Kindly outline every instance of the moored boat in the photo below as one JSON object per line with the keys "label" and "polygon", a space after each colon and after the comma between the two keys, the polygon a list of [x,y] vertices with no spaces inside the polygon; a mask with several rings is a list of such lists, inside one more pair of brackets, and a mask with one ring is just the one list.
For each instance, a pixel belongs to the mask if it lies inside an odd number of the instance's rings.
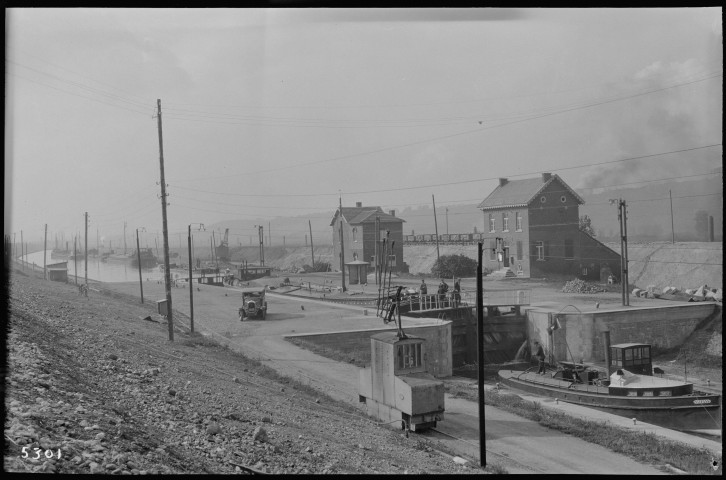
{"label": "moored boat", "polygon": [[154,268],[159,263],[154,255],[151,248],[140,249],[140,255],[135,251],[131,256],[131,260],[132,266],[137,267],[139,266],[139,256],[142,269],[143,268]]}
{"label": "moored boat", "polygon": [[721,396],[715,393],[696,391],[692,383],[653,376],[649,344],[628,343],[610,346],[608,373],[586,365],[560,361],[556,369],[549,368],[544,374],[536,373],[533,368],[524,371],[500,370],[498,374],[503,384],[515,389],[534,394],[550,397],[650,423],[681,430],[717,430],[721,428],[720,406]]}

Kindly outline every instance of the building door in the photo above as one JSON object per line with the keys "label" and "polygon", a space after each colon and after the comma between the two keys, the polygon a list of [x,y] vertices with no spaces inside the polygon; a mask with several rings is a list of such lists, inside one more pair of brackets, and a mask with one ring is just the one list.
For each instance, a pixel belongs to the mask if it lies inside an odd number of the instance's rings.
{"label": "building door", "polygon": [[504,247],[503,250],[503,266],[506,268],[510,266],[509,249],[509,247]]}

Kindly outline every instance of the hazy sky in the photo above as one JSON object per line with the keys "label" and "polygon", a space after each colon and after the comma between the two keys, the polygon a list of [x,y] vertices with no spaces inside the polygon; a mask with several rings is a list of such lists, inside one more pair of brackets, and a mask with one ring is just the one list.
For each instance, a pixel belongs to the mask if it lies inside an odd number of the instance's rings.
{"label": "hazy sky", "polygon": [[316,219],[315,232],[325,232],[342,193],[344,207],[360,202],[396,210],[437,201],[437,207],[480,202],[496,187],[498,177],[527,178],[545,172],[557,173],[575,188],[712,173],[721,166],[723,55],[721,8],[609,9],[379,9],[23,9],[6,9],[5,232],[41,239],[46,222],[51,232],[83,232],[83,212],[90,212],[89,231],[105,236],[142,226],[153,232],[162,229],[157,99],[161,100],[165,179],[169,192],[168,231],[185,232],[188,224],[330,212]]}

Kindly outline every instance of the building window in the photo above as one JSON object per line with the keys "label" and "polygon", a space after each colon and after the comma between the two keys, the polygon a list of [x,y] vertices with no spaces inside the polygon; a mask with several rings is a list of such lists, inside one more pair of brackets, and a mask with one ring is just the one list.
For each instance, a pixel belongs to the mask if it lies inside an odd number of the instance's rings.
{"label": "building window", "polygon": [[394,254],[392,254],[388,256],[389,260],[389,266],[391,267],[395,267],[396,265],[396,255]]}
{"label": "building window", "polygon": [[545,261],[544,242],[542,241],[537,241],[535,245],[536,246],[536,250],[537,260],[540,261]]}
{"label": "building window", "polygon": [[370,263],[374,265],[376,265],[376,262],[375,255],[371,255]]}
{"label": "building window", "polygon": [[509,230],[508,222],[509,218],[508,216],[508,212],[506,212],[502,214],[503,226],[503,230],[504,232],[508,232]]}
{"label": "building window", "polygon": [[353,242],[357,242],[357,227],[353,227],[352,232]]}
{"label": "building window", "polygon": [[420,367],[423,363],[421,344],[406,344],[397,346],[397,352],[398,368],[400,369]]}
{"label": "building window", "polygon": [[519,239],[516,243],[516,252],[517,260],[522,260],[522,241],[519,241]]}
{"label": "building window", "polygon": [[495,260],[497,259],[496,254],[496,247],[497,247],[496,243],[496,239],[490,239],[490,250],[489,248],[490,254],[490,260],[494,261]]}
{"label": "building window", "polygon": [[515,217],[516,226],[515,224],[516,231],[522,232],[522,217],[520,212],[516,212]]}
{"label": "building window", "polygon": [[357,261],[358,257],[358,255],[355,251],[353,254],[353,261]]}
{"label": "building window", "polygon": [[574,249],[573,240],[571,239],[565,239],[564,245],[565,251],[565,258],[568,259],[573,259],[574,257]]}
{"label": "building window", "polygon": [[489,232],[491,233],[495,232],[495,219],[493,214],[489,214]]}
{"label": "building window", "polygon": [[544,204],[545,202],[546,204],[546,198],[547,197],[543,196],[540,198],[540,202]]}
{"label": "building window", "polygon": [[562,195],[560,198],[561,202],[564,203],[566,202],[566,196]]}
{"label": "building window", "polygon": [[583,267],[582,270],[582,276],[586,276],[588,275],[588,271],[587,267]]}

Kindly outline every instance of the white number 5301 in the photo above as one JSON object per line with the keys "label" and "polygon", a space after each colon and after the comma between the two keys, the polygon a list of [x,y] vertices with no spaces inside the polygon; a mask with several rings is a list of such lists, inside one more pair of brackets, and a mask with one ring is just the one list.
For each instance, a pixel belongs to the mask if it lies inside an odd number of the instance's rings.
{"label": "white number 5301", "polygon": [[[40,459],[43,452],[44,456],[49,459],[53,457],[54,453],[53,451],[49,449],[44,452],[39,448],[33,448],[35,455],[32,459]],[[26,446],[27,447],[22,447],[22,458],[29,458],[29,452],[30,448]],[[60,459],[61,457],[61,451],[62,450],[58,449],[57,458]]]}

